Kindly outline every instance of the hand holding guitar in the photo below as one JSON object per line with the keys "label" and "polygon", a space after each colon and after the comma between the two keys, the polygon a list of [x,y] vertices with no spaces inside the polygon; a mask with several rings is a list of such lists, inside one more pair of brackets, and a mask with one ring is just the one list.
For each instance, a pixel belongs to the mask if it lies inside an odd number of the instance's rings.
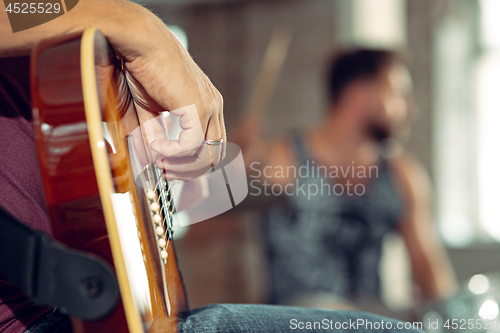
{"label": "hand holding guitar", "polygon": [[[160,19],[143,7],[130,2],[119,0],[82,0],[73,10],[54,20],[33,28],[13,34],[11,30],[6,11],[0,7],[0,32],[2,36],[2,42],[0,46],[0,56],[28,54],[37,41],[45,38],[83,30],[90,27],[96,27],[103,31],[117,53],[123,60],[123,65],[136,109],[140,118],[147,120],[158,116],[160,111],[171,111],[194,105],[197,112],[197,120],[201,125],[201,134],[198,125],[197,133],[192,137],[190,129],[186,127],[184,133],[176,143],[177,148],[173,149],[172,141],[160,140],[154,145],[154,149],[165,157],[173,156],[180,157],[199,156],[192,141],[209,140],[226,142],[226,134],[224,125],[222,96]],[[181,115],[181,123],[189,123],[188,118],[193,118],[193,114]],[[211,159],[215,165],[220,159]]]}

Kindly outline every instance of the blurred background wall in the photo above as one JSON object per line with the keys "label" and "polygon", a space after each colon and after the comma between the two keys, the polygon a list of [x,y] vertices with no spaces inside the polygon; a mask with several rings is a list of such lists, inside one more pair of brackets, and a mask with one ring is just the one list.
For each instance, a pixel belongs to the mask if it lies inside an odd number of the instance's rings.
{"label": "blurred background wall", "polygon": [[[224,96],[226,121],[229,141],[247,107],[268,42],[277,23],[285,23],[293,28],[293,37],[287,58],[271,99],[266,118],[266,133],[270,138],[285,134],[292,129],[311,126],[320,122],[324,109],[324,69],[333,52],[343,47],[356,45],[397,48],[408,52],[414,84],[414,97],[419,110],[407,147],[424,165],[436,185],[434,198],[437,226],[448,245],[450,255],[459,279],[466,279],[474,274],[498,270],[498,229],[494,225],[500,221],[491,204],[486,223],[480,199],[495,198],[495,192],[481,187],[481,179],[496,180],[493,174],[480,174],[482,156],[491,156],[487,152],[481,156],[481,134],[488,130],[481,122],[488,123],[497,118],[487,118],[491,103],[482,108],[477,88],[481,81],[481,73],[488,72],[488,62],[483,57],[496,48],[484,41],[485,8],[493,4],[489,1],[467,0],[180,0],[150,0],[141,2],[153,10],[168,24],[183,28],[187,37],[190,53]],[[261,259],[263,252],[259,238],[259,227],[255,213],[236,219],[230,213],[222,217],[191,226],[188,236],[178,241],[177,245],[192,307],[214,302],[262,302],[265,287],[265,276]],[[392,239],[389,243],[383,270],[392,270],[405,265],[400,241]],[[491,169],[499,159],[487,160]],[[408,285],[400,287],[402,295],[408,291]]]}

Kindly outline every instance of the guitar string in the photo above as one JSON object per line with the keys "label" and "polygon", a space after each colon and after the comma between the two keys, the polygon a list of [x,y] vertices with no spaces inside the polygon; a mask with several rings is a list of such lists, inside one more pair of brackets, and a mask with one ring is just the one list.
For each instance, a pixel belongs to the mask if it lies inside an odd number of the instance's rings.
{"label": "guitar string", "polygon": [[[164,209],[167,214],[171,215],[172,213],[169,209],[172,205],[173,197],[167,182],[161,177],[161,173],[162,172],[157,169],[156,170],[156,174],[159,180],[157,186],[157,187],[161,186],[161,189],[157,188],[157,190],[161,192],[162,198],[162,203],[166,203],[160,207],[160,209]],[[163,189],[167,189],[166,194]],[[169,197],[171,198],[167,200],[168,196]]]}
{"label": "guitar string", "polygon": [[167,182],[163,178],[159,169],[155,167],[155,173],[158,181],[155,187],[161,187],[157,190],[159,190],[161,198],[161,203],[160,208],[163,212],[163,225],[165,233],[164,235],[167,240],[167,246],[170,238],[173,226],[173,221],[172,213],[169,209],[172,205],[173,197]]}
{"label": "guitar string", "polygon": [[[161,201],[161,205],[160,209],[163,211],[164,209],[167,214],[169,213],[168,209],[171,205],[171,201],[167,200],[167,196],[171,195],[170,194],[170,191],[165,182],[161,177],[161,174],[158,173],[158,170],[156,170],[156,175],[159,179],[157,184],[156,189],[159,193],[159,194]],[[166,194],[164,189],[168,189]]]}
{"label": "guitar string", "polygon": [[[153,170],[157,180],[155,185],[154,190],[159,192],[159,196],[160,196],[162,200],[160,200],[161,203],[166,201],[166,195],[164,189],[167,189],[168,196],[170,193],[170,188],[166,186],[167,184],[163,179],[160,172],[156,167],[152,166]],[[171,220],[171,215],[167,208],[169,206],[160,205],[160,209],[163,213],[162,221],[163,223],[163,237],[166,241],[165,249],[168,249],[169,242],[170,240],[167,234],[168,230],[171,230],[171,223],[166,223],[165,219]],[[171,199],[168,203],[171,204]]]}
{"label": "guitar string", "polygon": [[[164,216],[163,221],[163,225],[165,233],[164,237],[166,240],[166,250],[168,247],[169,243],[172,236],[172,232],[173,224],[172,226],[173,218],[172,213],[170,209],[172,202],[172,197],[170,189],[167,182],[163,178],[160,171],[156,168],[157,174],[160,178],[159,184],[161,184],[161,188],[160,192],[162,197],[162,202],[165,203],[161,208]],[[168,195],[171,199],[166,199]],[[167,219],[167,222],[164,220]],[[165,190],[163,190],[166,189],[166,193]]]}
{"label": "guitar string", "polygon": [[[172,207],[172,197],[169,191],[169,194],[165,194],[162,192],[163,191],[158,189],[160,192],[161,198],[160,209],[163,213],[164,211],[163,223],[165,226],[166,222],[165,218],[171,219],[171,214],[172,214],[169,208]],[[171,227],[171,223],[169,223],[167,227],[167,229]],[[166,196],[170,196],[170,200],[167,200]],[[165,202],[165,204],[162,203]]]}
{"label": "guitar string", "polygon": [[[167,188],[167,191],[166,196],[170,196],[170,198],[167,202],[167,208],[171,206],[172,204],[173,198],[170,191],[169,187],[166,185],[169,185],[165,182],[159,173],[156,173],[156,175],[159,179],[161,177],[161,179],[155,186],[154,190],[162,193],[164,192],[160,189],[160,185],[163,188]],[[161,209],[163,209],[163,206],[161,206]],[[163,181],[164,184],[160,183]],[[164,185],[166,186],[163,186]]]}
{"label": "guitar string", "polygon": [[163,178],[162,173],[156,166],[152,166],[154,172],[157,180],[155,185],[154,190],[159,192],[162,200],[160,202],[160,209],[163,213],[163,218],[162,218],[164,233],[163,235],[166,240],[166,244],[165,248],[168,248],[168,245],[173,232],[173,214],[171,210],[172,207],[173,197],[170,187],[167,181]]}
{"label": "guitar string", "polygon": [[[173,222],[172,213],[168,208],[173,207],[172,203],[173,199],[173,196],[167,183],[162,176],[160,169],[153,165],[156,177],[160,180],[156,183],[155,190],[157,190],[161,193],[163,193],[162,199],[162,203],[159,208],[166,211],[164,215],[169,219],[168,228],[165,222],[165,216],[163,222],[165,229],[172,231],[173,227]],[[165,195],[163,191],[159,188],[160,184],[162,188],[167,188],[167,194]],[[170,198],[168,201],[165,196],[169,196]],[[209,149],[209,153],[211,153],[210,147],[207,145]],[[223,152],[221,148],[220,154]],[[213,165],[212,170],[213,172]],[[212,161],[212,156],[211,159]]]}
{"label": "guitar string", "polygon": [[[164,202],[167,200],[166,196],[170,196],[172,198],[168,185],[163,179],[157,168],[151,165],[151,170],[154,174],[153,180],[155,183],[153,190],[158,191],[161,198],[160,202]],[[168,250],[169,240],[170,240],[167,234],[168,230],[172,229],[171,223],[165,223],[165,217],[171,222],[171,215],[167,208],[171,205],[172,201],[170,199],[167,206],[160,204],[159,210],[163,212],[162,223],[163,221],[163,238],[166,239],[165,250],[169,251]],[[166,194],[164,189],[168,192]]]}

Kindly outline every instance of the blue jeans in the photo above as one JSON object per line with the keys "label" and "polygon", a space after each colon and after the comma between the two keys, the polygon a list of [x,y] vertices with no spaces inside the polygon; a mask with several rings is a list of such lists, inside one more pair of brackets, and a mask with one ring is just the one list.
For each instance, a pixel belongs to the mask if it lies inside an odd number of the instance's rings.
{"label": "blue jeans", "polygon": [[[189,311],[179,323],[179,333],[214,333],[218,332],[239,333],[282,332],[409,332],[420,332],[418,329],[405,328],[405,323],[372,314],[354,311],[336,311],[294,307],[266,305],[227,304],[213,304]],[[49,315],[36,325],[28,330],[27,333],[72,333],[71,325],[68,317],[57,312],[51,316]],[[406,323],[406,328],[412,325]]]}

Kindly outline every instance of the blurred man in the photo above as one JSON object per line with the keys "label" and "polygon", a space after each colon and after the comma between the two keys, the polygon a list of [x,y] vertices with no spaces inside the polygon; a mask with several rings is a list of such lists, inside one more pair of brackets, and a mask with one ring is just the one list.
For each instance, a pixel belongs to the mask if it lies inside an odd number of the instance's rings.
{"label": "blurred man", "polygon": [[258,162],[249,165],[250,195],[284,196],[283,202],[271,208],[266,216],[265,235],[269,249],[271,297],[271,303],[337,307],[343,307],[351,301],[378,300],[380,296],[379,264],[383,237],[392,231],[398,231],[404,239],[410,254],[414,278],[424,298],[431,299],[445,296],[453,290],[456,282],[449,263],[432,225],[430,187],[429,180],[422,166],[413,158],[401,150],[397,151],[388,143],[406,129],[411,110],[411,78],[408,70],[395,53],[378,50],[357,50],[341,54],[334,60],[329,75],[329,105],[324,121],[317,127],[274,142],[264,149],[263,145],[259,145],[262,164]]}

